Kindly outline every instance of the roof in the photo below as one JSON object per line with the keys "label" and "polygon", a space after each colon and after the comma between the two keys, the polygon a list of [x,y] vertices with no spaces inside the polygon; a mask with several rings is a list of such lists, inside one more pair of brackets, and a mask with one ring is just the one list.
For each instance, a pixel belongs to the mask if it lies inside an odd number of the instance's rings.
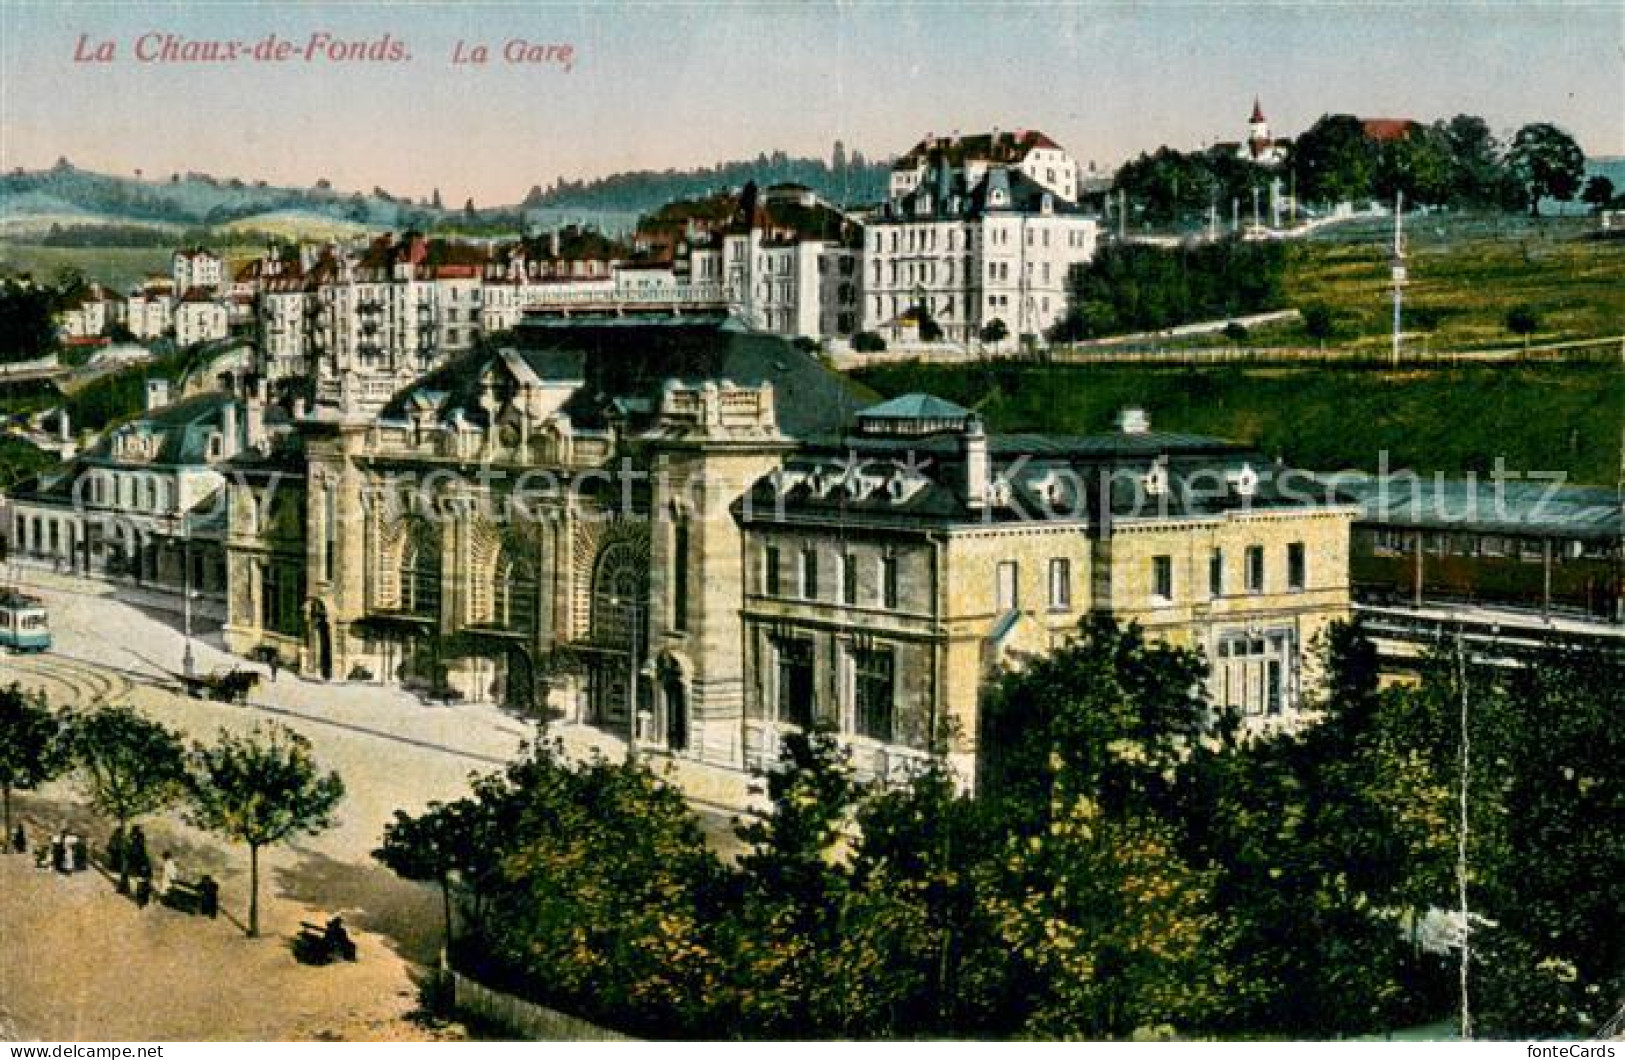
{"label": "roof", "polygon": [[973,219],[992,213],[1041,213],[1047,209],[1052,214],[1077,215],[1083,213],[1077,205],[1034,180],[1021,170],[997,164],[988,168],[973,185],[968,185],[962,172],[938,165],[934,178],[929,176],[910,192],[884,204],[876,221],[934,220],[950,217]]}
{"label": "roof", "polygon": [[479,402],[482,377],[495,360],[505,360],[511,371],[516,357],[540,379],[566,384],[577,378],[580,384],[561,409],[578,428],[600,428],[628,413],[657,409],[664,384],[673,378],[687,384],[728,380],[742,387],[772,383],[779,429],[792,438],[838,440],[858,409],[874,404],[875,393],[827,367],[783,337],[749,330],[721,315],[685,315],[681,317],[525,318],[515,330],[516,347],[502,351],[478,350],[449,363],[394,398],[381,413],[386,418],[404,417],[410,395],[419,390],[444,390],[448,396],[439,406],[439,415],[446,420],[459,413],[467,422],[484,423],[488,415]]}
{"label": "roof", "polygon": [[[736,509],[747,521],[793,524],[856,524],[900,530],[1039,521],[1104,526],[1114,521],[1211,520],[1249,512],[1304,511],[1348,504],[1334,491],[1304,490],[1306,475],[1280,466],[1238,444],[1198,436],[1157,434],[1083,436],[995,435],[988,438],[990,480],[998,486],[986,505],[973,505],[967,495],[964,435],[954,431],[916,438],[847,437],[838,446],[808,447],[757,483]],[[1154,491],[1147,478],[1157,469],[1167,487]]]}
{"label": "roof", "polygon": [[1258,123],[1262,123],[1267,120],[1262,112],[1261,105],[1257,97],[1255,99],[1251,115],[1249,119],[1249,124]]}
{"label": "roof", "polygon": [[[211,463],[208,447],[209,438],[221,430],[223,409],[229,404],[239,404],[233,395],[217,391],[194,396],[156,409],[111,430],[100,444],[86,455],[86,461],[94,463],[123,463],[114,454],[114,440],[130,433],[159,436],[158,451],[150,463],[162,465],[204,464]],[[245,417],[240,407],[236,418],[238,435],[236,448],[241,451],[244,441]]]}
{"label": "roof", "polygon": [[1367,138],[1377,142],[1389,142],[1407,139],[1417,126],[1415,121],[1408,119],[1396,119],[1378,118],[1376,119],[1361,119],[1362,128]]}
{"label": "roof", "polygon": [[912,170],[922,165],[944,161],[953,167],[961,167],[968,161],[1019,164],[1030,151],[1038,149],[1060,150],[1059,145],[1039,130],[1018,130],[945,137],[926,136],[893,164],[893,170]]}
{"label": "roof", "polygon": [[859,411],[859,420],[866,419],[963,419],[971,415],[970,411],[954,403],[929,394],[915,392],[903,395]]}
{"label": "roof", "polygon": [[1625,508],[1617,491],[1599,487],[1560,486],[1547,482],[1487,481],[1422,478],[1410,473],[1391,474],[1385,478],[1358,473],[1322,476],[1322,480],[1360,503],[1364,511],[1361,523],[1445,530],[1463,530],[1620,540],[1625,533]]}

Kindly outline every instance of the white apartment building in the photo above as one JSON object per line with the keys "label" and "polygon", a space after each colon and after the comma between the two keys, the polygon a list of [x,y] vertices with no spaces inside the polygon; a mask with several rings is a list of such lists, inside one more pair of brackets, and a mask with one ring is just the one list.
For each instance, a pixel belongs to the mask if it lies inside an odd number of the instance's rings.
{"label": "white apartment building", "polygon": [[169,334],[174,326],[174,297],[167,281],[162,284],[150,283],[131,292],[125,302],[125,323],[136,339],[154,339]]}
{"label": "white apartment building", "polygon": [[194,288],[217,290],[222,286],[224,274],[222,258],[203,248],[191,248],[176,251],[172,258],[172,275],[175,293],[182,295]]}
{"label": "white apartment building", "polygon": [[[991,162],[961,150],[936,152],[928,178],[911,169],[894,170],[894,187],[903,189],[866,220],[863,256],[863,328],[894,342],[918,337],[922,312],[941,329],[945,341],[978,342],[984,328],[998,320],[1006,336],[999,345],[1010,346],[1029,336],[1039,339],[1066,313],[1066,279],[1072,266],[1090,261],[1098,248],[1099,222],[1029,172],[1030,150],[1017,163]],[[1044,159],[1060,150],[1040,134],[1028,134],[1044,145]]]}
{"label": "white apartment building", "polygon": [[174,327],[176,344],[182,347],[225,338],[230,332],[229,310],[227,304],[208,290],[200,287],[192,287],[174,306]]}

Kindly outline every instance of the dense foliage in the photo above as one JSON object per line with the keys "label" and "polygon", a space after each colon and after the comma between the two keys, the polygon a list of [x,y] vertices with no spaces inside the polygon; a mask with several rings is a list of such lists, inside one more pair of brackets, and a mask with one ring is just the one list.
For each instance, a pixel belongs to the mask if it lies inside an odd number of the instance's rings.
{"label": "dense foliage", "polygon": [[3,804],[3,839],[9,842],[12,826],[12,794],[14,790],[32,790],[57,776],[69,764],[61,717],[48,708],[42,695],[25,690],[14,682],[0,687],[0,800]]}
{"label": "dense foliage", "polygon": [[1114,189],[1127,195],[1134,220],[1158,227],[1189,227],[1205,223],[1213,216],[1227,222],[1235,211],[1250,216],[1255,196],[1267,196],[1273,183],[1308,204],[1362,203],[1374,199],[1389,203],[1401,191],[1409,204],[1463,208],[1531,208],[1545,195],[1567,201],[1579,190],[1584,158],[1571,136],[1545,122],[1522,127],[1509,144],[1499,143],[1481,117],[1463,114],[1429,124],[1415,123],[1374,136],[1361,119],[1349,114],[1324,115],[1291,143],[1283,167],[1261,167],[1237,156],[1233,145],[1186,153],[1165,147],[1128,161],[1115,174]]}
{"label": "dense foliage", "polygon": [[1472,1005],[1482,1034],[1582,1034],[1610,1015],[1625,987],[1625,829],[1624,749],[1615,719],[1625,702],[1625,665],[1619,658],[1558,653],[1507,676],[1440,655],[1417,685],[1379,689],[1376,652],[1356,626],[1335,626],[1321,646],[1327,682],[1306,706],[1319,721],[1298,731],[1241,740],[1236,719],[1205,701],[1203,658],[1102,618],[1086,620],[1071,645],[1002,679],[988,694],[980,795],[967,798],[939,761],[900,786],[860,785],[842,743],[829,733],[787,734],[778,768],[765,776],[770,812],[738,828],[748,850],[730,867],[712,855],[680,794],[641,765],[569,764],[548,748],[477,784],[473,797],[395,819],[378,857],[408,878],[439,880],[467,919],[459,962],[513,990],[637,1033],[666,1036],[768,1038],[1327,1036],[1367,1033],[1442,1018],[1456,1008],[1456,953],[1421,947],[1422,925],[1456,906],[1462,676],[1468,680],[1470,901],[1474,910]]}
{"label": "dense foliage", "polygon": [[1184,323],[1269,311],[1281,307],[1288,250],[1282,243],[1225,240],[1170,249],[1140,244],[1107,244],[1088,263],[1075,266],[1068,280],[1068,310],[1050,336],[1058,342],[1118,333],[1160,329]]}

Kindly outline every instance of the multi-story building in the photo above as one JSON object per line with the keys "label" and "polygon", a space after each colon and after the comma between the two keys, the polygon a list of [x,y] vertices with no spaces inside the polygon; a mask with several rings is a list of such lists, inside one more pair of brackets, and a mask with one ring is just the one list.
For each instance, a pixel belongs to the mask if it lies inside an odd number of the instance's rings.
{"label": "multi-story building", "polygon": [[173,314],[175,338],[177,345],[185,347],[226,338],[230,332],[230,310],[227,303],[211,290],[200,287],[192,287],[175,304]]}
{"label": "multi-story building", "polygon": [[172,279],[176,296],[183,296],[192,289],[199,288],[215,293],[220,292],[224,279],[224,268],[222,259],[211,251],[196,247],[176,251],[172,257]]}
{"label": "multi-story building", "polygon": [[[1283,469],[1225,442],[1142,431],[1090,438],[988,435],[967,411],[922,395],[880,403],[788,342],[685,305],[652,321],[643,313],[533,316],[517,328],[517,347],[458,358],[398,395],[377,415],[320,409],[302,423],[304,474],[280,479],[286,457],[239,459],[230,489],[228,645],[241,653],[269,647],[311,675],[412,684],[433,695],[494,700],[628,732],[648,747],[741,769],[769,759],[786,727],[830,723],[852,742],[865,773],[890,774],[919,759],[943,732],[967,778],[977,748],[980,687],[998,667],[1050,649],[1088,613],[1109,613],[1205,651],[1215,663],[1214,694],[1264,725],[1290,722],[1299,697],[1306,651],[1321,627],[1348,612],[1347,545],[1352,508],[1289,491]],[[303,529],[272,513],[276,504],[303,506]]]}
{"label": "multi-story building", "polygon": [[59,329],[65,338],[80,339],[101,337],[109,326],[126,322],[126,299],[101,285],[92,283],[76,295],[60,312],[58,321]]}
{"label": "multi-story building", "polygon": [[166,277],[150,278],[141,286],[132,290],[125,302],[125,321],[131,332],[138,339],[150,339],[162,337],[171,333],[174,327],[175,298],[170,280]]}
{"label": "multi-story building", "polygon": [[169,403],[167,384],[151,380],[146,413],[112,430],[99,444],[72,461],[8,491],[10,555],[94,576],[124,578],[138,586],[192,592],[223,617],[226,584],[224,479],[219,466],[245,449],[267,446],[266,405],[257,394],[245,402],[218,392]]}
{"label": "multi-story building", "polygon": [[962,152],[941,152],[930,158],[929,178],[915,179],[924,170],[908,169],[908,180],[893,182],[901,190],[866,220],[863,257],[863,328],[896,342],[921,337],[930,321],[948,341],[964,343],[980,341],[985,329],[1006,335],[1000,344],[1040,338],[1066,313],[1067,275],[1073,266],[1093,259],[1098,239],[1098,222],[1066,197],[1029,175],[1029,166],[975,159]]}

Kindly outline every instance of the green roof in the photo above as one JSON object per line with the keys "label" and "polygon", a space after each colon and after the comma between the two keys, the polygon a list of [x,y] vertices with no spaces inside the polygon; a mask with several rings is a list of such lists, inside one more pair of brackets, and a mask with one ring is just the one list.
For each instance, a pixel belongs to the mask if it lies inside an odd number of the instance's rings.
{"label": "green roof", "polygon": [[908,393],[862,410],[858,415],[861,419],[930,420],[964,419],[972,414],[969,409],[927,393]]}

